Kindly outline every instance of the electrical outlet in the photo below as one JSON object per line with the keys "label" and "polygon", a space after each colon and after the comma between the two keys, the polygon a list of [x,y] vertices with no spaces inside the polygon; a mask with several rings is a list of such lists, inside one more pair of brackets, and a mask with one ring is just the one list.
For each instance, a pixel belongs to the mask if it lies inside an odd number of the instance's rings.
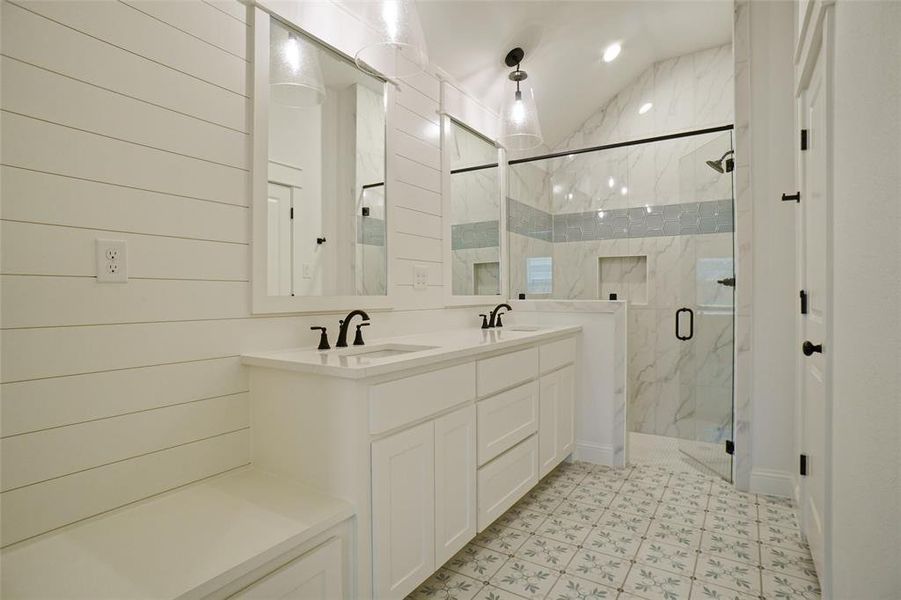
{"label": "electrical outlet", "polygon": [[107,283],[122,283],[127,282],[127,247],[125,241],[119,240],[96,239],[96,274],[98,282]]}
{"label": "electrical outlet", "polygon": [[413,268],[414,277],[413,288],[419,290],[423,290],[427,288],[428,284],[428,270],[426,266],[417,264]]}
{"label": "electrical outlet", "polygon": [[302,270],[302,275],[303,279],[312,279],[312,265],[309,263],[303,263]]}

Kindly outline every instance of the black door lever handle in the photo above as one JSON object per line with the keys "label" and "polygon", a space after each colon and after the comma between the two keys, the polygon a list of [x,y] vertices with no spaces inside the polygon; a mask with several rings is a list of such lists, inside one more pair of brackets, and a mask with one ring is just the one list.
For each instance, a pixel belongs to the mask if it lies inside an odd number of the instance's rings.
{"label": "black door lever handle", "polygon": [[823,353],[823,344],[814,344],[809,341],[805,341],[802,345],[802,351],[805,356],[810,356],[815,353]]}

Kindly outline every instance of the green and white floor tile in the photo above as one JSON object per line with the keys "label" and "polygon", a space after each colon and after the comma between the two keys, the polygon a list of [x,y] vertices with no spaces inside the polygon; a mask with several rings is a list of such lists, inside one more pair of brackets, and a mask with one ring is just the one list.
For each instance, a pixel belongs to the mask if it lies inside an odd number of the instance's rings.
{"label": "green and white floor tile", "polygon": [[796,511],[786,499],[737,492],[728,484],[677,461],[649,461],[620,470],[583,463],[564,463],[541,481],[537,487],[437,571],[409,597],[414,600],[703,600],[819,600],[820,593],[813,561],[798,527]]}

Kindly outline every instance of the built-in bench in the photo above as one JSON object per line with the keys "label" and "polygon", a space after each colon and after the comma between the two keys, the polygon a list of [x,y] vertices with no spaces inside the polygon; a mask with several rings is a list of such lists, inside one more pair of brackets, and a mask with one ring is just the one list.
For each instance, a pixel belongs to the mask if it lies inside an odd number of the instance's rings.
{"label": "built-in bench", "polygon": [[9,547],[2,551],[2,598],[148,599],[179,598],[246,598],[281,597],[290,591],[316,590],[316,594],[302,597],[349,598],[352,594],[347,561],[351,550],[353,508],[349,503],[315,492],[299,484],[249,467],[200,482]]}

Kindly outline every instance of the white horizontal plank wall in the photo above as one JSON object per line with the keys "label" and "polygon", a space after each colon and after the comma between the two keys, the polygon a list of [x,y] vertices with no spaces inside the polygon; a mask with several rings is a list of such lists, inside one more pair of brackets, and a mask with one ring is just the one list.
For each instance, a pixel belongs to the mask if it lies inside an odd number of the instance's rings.
{"label": "white horizontal plank wall", "polygon": [[[335,336],[337,315],[254,317],[250,316],[249,185],[248,10],[236,0],[124,0],[120,2],[12,2],[2,1],[0,116],[2,120],[0,235],[0,452],[2,456],[0,544],[4,546],[249,463],[248,381],[239,357],[245,352],[316,344],[310,325],[326,325]],[[404,310],[374,313],[371,337],[473,325],[473,309],[429,310],[443,307],[442,212],[437,78],[425,72],[391,89],[396,109],[388,132],[391,149],[388,178],[392,296]],[[331,3],[281,3],[283,8],[310,13],[313,34],[345,52],[360,28],[346,8]],[[98,284],[95,279],[95,239],[123,239],[128,245],[128,284]],[[413,290],[413,265],[425,266],[430,284],[426,290]],[[332,40],[325,26],[342,30]]]}

